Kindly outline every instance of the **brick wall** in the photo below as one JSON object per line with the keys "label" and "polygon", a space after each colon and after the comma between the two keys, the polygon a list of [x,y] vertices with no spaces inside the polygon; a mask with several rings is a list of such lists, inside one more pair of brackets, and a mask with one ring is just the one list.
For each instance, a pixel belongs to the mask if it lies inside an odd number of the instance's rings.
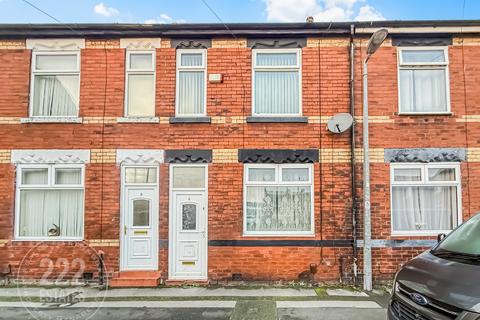
{"label": "brick wall", "polygon": [[[335,135],[326,131],[326,122],[331,115],[341,112],[349,112],[349,49],[346,39],[310,38],[302,52],[303,115],[309,118],[308,124],[246,123],[245,118],[251,114],[251,52],[244,39],[237,40],[215,39],[208,51],[208,73],[223,74],[223,83],[207,85],[207,114],[212,117],[212,124],[169,124],[167,118],[175,115],[175,49],[170,48],[168,38],[156,52],[156,114],[160,119],[160,123],[117,123],[116,119],[123,116],[124,98],[125,50],[119,48],[117,40],[89,41],[81,53],[80,115],[85,121],[81,124],[21,124],[20,118],[28,116],[28,106],[31,50],[26,50],[22,42],[0,42],[0,181],[0,252],[0,264],[11,263],[16,271],[23,255],[36,244],[32,242],[12,242],[14,221],[15,168],[9,161],[9,151],[13,149],[91,149],[91,162],[86,166],[85,203],[85,240],[98,249],[106,252],[108,271],[117,271],[119,263],[120,171],[115,159],[115,149],[213,149],[213,161],[209,169],[209,240],[243,240],[243,165],[237,162],[237,149],[250,148],[320,149],[320,163],[314,164],[315,236],[298,238],[278,237],[272,239],[317,240],[352,240],[350,134]],[[373,238],[383,240],[425,239],[391,236],[389,165],[383,162],[384,148],[417,147],[468,147],[471,161],[462,165],[463,214],[465,218],[480,210],[480,201],[471,196],[480,188],[478,154],[480,135],[480,103],[477,86],[480,76],[480,45],[471,42],[463,47],[458,40],[449,49],[452,115],[442,116],[398,116],[396,49],[388,43],[370,60],[370,111]],[[318,265],[317,280],[338,280],[342,272],[351,277],[352,249],[340,247],[234,247],[210,246],[209,251],[209,278],[213,280],[230,279],[233,273],[240,273],[247,279],[294,280],[313,263]],[[374,248],[373,274],[377,280],[389,279],[401,264],[423,250],[423,248],[380,248]],[[168,240],[168,165],[163,163],[160,167],[159,226],[159,240]],[[357,40],[355,90],[356,115],[361,117],[361,64],[365,42]],[[159,247],[159,267],[166,278],[168,268],[168,253],[166,245]],[[51,243],[59,257],[72,251],[73,243]],[[361,163],[357,162],[357,201],[361,205]],[[361,146],[362,122],[357,121],[357,148]],[[42,270],[30,270],[21,275],[35,277],[42,275]],[[361,211],[357,215],[360,224],[358,234],[362,238]],[[362,159],[361,150],[356,150],[357,161]],[[266,239],[259,237],[247,237],[256,240]]]}

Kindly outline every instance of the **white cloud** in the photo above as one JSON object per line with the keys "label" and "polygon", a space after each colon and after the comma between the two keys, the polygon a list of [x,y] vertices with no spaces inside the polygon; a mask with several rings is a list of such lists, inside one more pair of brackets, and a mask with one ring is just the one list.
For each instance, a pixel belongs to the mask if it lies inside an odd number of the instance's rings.
{"label": "white cloud", "polygon": [[119,15],[120,12],[115,8],[113,7],[108,7],[103,3],[99,3],[94,6],[94,13],[106,17],[110,17],[114,16]]}
{"label": "white cloud", "polygon": [[385,19],[381,13],[371,6],[367,5],[362,6],[357,10],[358,6],[367,0],[263,0],[266,5],[265,11],[268,21],[293,22],[305,21],[306,17],[313,16],[316,22],[346,21],[357,20],[383,20]]}
{"label": "white cloud", "polygon": [[164,13],[162,13],[156,18],[148,19],[143,22],[146,24],[156,24],[175,23],[186,23],[186,20],[182,19],[178,19],[174,20],[173,18],[168,15]]}
{"label": "white cloud", "polygon": [[360,21],[364,21],[385,20],[385,18],[379,11],[372,7],[368,5],[367,5],[360,7],[358,15],[355,18],[355,20]]}

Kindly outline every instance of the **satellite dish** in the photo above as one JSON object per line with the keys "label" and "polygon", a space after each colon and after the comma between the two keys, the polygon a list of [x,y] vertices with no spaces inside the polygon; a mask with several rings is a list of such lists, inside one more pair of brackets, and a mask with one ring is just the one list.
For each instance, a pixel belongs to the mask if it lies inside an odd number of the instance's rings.
{"label": "satellite dish", "polygon": [[335,133],[337,134],[342,133],[349,129],[353,124],[353,117],[348,113],[339,113],[331,117],[327,123],[327,128],[330,132]]}

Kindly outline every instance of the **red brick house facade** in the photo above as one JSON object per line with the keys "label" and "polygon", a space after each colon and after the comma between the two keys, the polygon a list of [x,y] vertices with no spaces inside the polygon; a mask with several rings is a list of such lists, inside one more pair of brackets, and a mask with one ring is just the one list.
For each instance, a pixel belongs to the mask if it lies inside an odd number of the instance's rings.
{"label": "red brick house facade", "polygon": [[[103,251],[107,272],[116,276],[121,271],[156,272],[162,280],[178,281],[281,280],[351,281],[355,276],[362,277],[362,72],[361,67],[368,38],[377,28],[387,27],[390,35],[369,63],[370,136],[373,280],[389,280],[403,263],[432,245],[440,232],[448,232],[480,209],[474,193],[480,186],[480,102],[478,84],[480,77],[480,22],[403,22],[316,24],[231,24],[231,33],[221,25],[75,25],[72,30],[62,26],[3,25],[0,32],[0,265],[10,265],[12,274],[28,280],[44,277],[46,267],[19,268],[25,255],[41,242],[54,259],[74,255],[81,244]],[[326,123],[333,115],[355,111],[354,135],[350,130],[340,134],[326,131]],[[84,270],[98,276],[98,266],[90,263]]]}

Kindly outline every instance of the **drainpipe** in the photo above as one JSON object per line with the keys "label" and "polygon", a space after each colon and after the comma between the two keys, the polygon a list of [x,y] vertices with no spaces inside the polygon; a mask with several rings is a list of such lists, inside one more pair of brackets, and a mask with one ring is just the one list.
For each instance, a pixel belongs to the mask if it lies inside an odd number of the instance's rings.
{"label": "drainpipe", "polygon": [[353,282],[356,287],[358,284],[358,271],[357,263],[358,259],[357,242],[357,223],[356,188],[355,147],[355,109],[354,98],[355,100],[354,91],[354,76],[355,54],[355,47],[354,40],[355,28],[354,24],[350,24],[350,53],[349,57],[350,61],[350,78],[349,82],[350,92],[350,113],[354,119],[351,131],[351,195],[352,199],[351,210],[352,220],[353,262]]}

